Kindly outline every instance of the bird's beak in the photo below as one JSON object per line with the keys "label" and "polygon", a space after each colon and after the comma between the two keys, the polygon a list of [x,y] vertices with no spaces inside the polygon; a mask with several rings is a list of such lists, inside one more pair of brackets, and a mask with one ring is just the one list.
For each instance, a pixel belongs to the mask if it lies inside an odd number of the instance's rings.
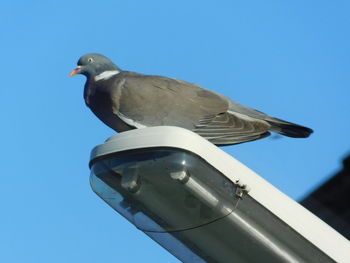
{"label": "bird's beak", "polygon": [[72,76],[73,76],[80,73],[81,71],[81,66],[78,66],[77,68],[72,71],[71,71],[69,75]]}

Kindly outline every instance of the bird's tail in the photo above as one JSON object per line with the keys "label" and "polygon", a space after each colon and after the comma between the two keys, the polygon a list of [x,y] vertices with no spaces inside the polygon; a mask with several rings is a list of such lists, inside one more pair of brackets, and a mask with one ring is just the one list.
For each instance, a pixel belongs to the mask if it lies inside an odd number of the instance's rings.
{"label": "bird's tail", "polygon": [[313,134],[313,130],[309,128],[296,124],[289,122],[276,118],[267,118],[266,120],[271,126],[270,130],[289,137],[298,138],[305,138],[309,137],[312,132]]}

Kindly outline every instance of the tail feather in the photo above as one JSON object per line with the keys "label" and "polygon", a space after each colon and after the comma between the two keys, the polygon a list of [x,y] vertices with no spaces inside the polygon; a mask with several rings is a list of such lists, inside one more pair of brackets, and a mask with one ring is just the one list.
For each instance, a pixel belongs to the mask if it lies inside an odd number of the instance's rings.
{"label": "tail feather", "polygon": [[271,125],[271,126],[270,130],[289,137],[298,138],[305,138],[309,137],[312,132],[313,134],[313,130],[307,127],[306,127],[279,119],[277,118],[269,118],[265,120]]}

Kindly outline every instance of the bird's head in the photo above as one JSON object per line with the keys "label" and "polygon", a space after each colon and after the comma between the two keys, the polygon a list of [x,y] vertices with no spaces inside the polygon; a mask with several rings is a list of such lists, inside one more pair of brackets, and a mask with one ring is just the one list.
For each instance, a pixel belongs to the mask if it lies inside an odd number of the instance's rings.
{"label": "bird's head", "polygon": [[104,56],[99,54],[85,54],[87,55],[83,55],[78,61],[77,64],[77,68],[72,71],[72,72],[68,75],[73,76],[77,74],[82,74],[86,76],[88,78],[94,77],[106,71],[120,71],[120,70],[111,60]]}

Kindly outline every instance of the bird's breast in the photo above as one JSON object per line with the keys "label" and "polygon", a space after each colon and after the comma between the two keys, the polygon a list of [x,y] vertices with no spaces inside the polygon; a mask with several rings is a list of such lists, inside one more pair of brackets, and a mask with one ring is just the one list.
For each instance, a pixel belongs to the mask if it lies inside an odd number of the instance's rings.
{"label": "bird's breast", "polygon": [[85,100],[86,104],[97,117],[108,126],[118,132],[126,131],[134,128],[122,121],[118,116],[114,114],[114,110],[113,110],[115,106],[113,102],[111,94],[107,92],[96,89],[94,92],[87,93]]}

